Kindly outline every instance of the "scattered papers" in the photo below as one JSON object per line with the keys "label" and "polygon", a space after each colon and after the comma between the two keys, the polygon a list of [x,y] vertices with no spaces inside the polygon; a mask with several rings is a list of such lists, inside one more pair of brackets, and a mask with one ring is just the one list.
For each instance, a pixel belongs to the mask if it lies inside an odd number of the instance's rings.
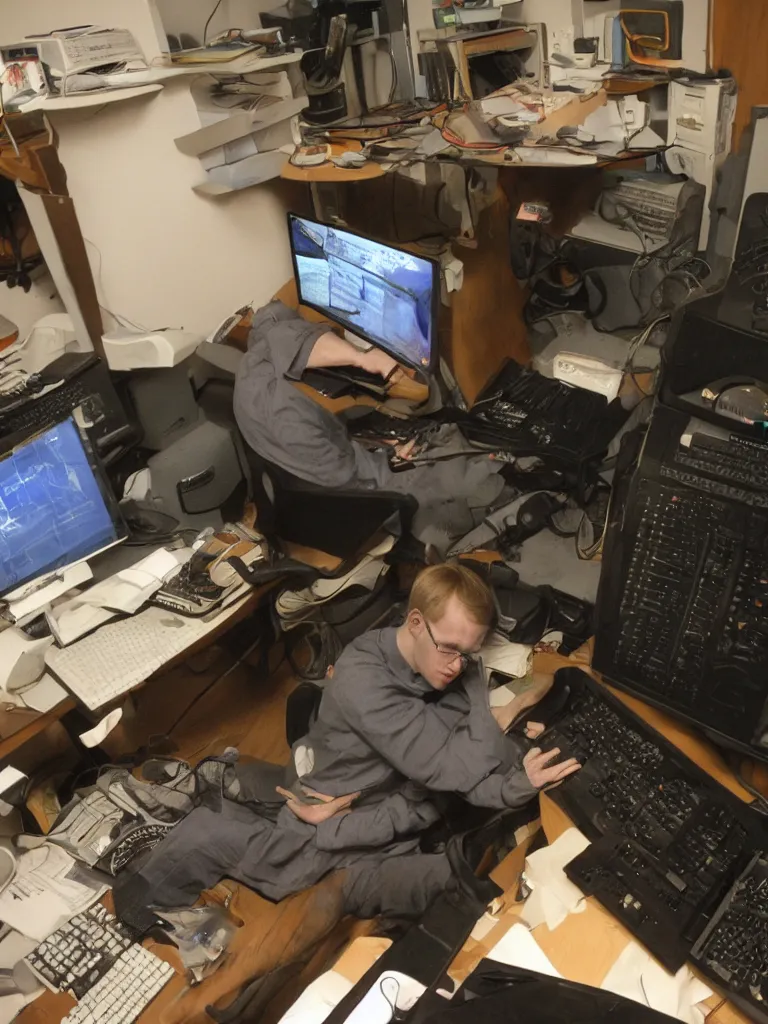
{"label": "scattered papers", "polygon": [[9,613],[14,621],[20,622],[39,613],[53,601],[65,594],[74,587],[86,582],[92,578],[92,570],[85,560],[47,578],[51,581],[43,585],[31,584],[22,591],[22,596],[9,600]]}
{"label": "scattered papers", "polygon": [[181,564],[177,553],[161,548],[132,566],[97,584],[81,595],[79,600],[84,604],[127,614],[134,614],[161,586],[165,578]]}
{"label": "scattered papers", "polygon": [[477,921],[472,931],[470,936],[474,941],[478,942],[482,941],[499,922],[499,918],[486,911]]}
{"label": "scattered papers", "polygon": [[67,698],[67,692],[48,672],[44,672],[41,678],[31,686],[24,690],[23,701],[26,706],[33,710],[44,713],[52,709]]}
{"label": "scattered papers", "polygon": [[395,971],[385,971],[378,978],[357,1006],[347,1018],[347,1024],[389,1024],[395,1015],[393,1010],[404,1011],[409,1010],[417,1001],[425,990],[425,986],[406,975]]}
{"label": "scattered papers", "polygon": [[516,679],[524,677],[529,671],[532,653],[532,647],[511,642],[499,633],[493,633],[487,640],[480,653],[481,658],[486,672],[494,671]]}
{"label": "scattered papers", "polygon": [[542,115],[530,110],[514,96],[502,91],[488,96],[479,102],[480,108],[483,114],[489,117],[511,116],[513,120],[530,123],[540,120]]}
{"label": "scattered papers", "polygon": [[9,693],[15,692],[35,682],[42,675],[45,665],[45,651],[53,642],[52,636],[36,639],[29,637],[19,629],[11,627],[0,632],[0,687]]}
{"label": "scattered papers", "polygon": [[600,986],[604,990],[630,999],[689,1024],[703,1024],[706,1015],[697,1005],[713,994],[711,989],[693,975],[686,965],[674,976],[660,966],[651,956],[635,942],[630,942],[618,958]]}
{"label": "scattered papers", "polygon": [[88,748],[92,748],[100,744],[106,737],[117,725],[120,721],[122,717],[123,711],[122,707],[115,709],[104,717],[99,723],[90,730],[80,734],[79,738],[81,743]]}
{"label": "scattered papers", "polygon": [[65,646],[86,635],[117,616],[117,612],[94,606],[85,602],[79,595],[66,602],[58,605],[46,612],[46,621],[51,632],[60,646]]}
{"label": "scattered papers", "polygon": [[514,924],[489,952],[487,957],[500,963],[518,967],[557,978],[563,977],[555,968],[524,924]]}
{"label": "scattered papers", "polygon": [[309,985],[280,1020],[279,1024],[321,1024],[353,987],[353,982],[332,970],[323,974]]}
{"label": "scattered papers", "polygon": [[0,920],[32,940],[42,941],[73,916],[85,910],[109,889],[60,848],[47,843],[24,853],[17,859],[17,874],[0,896]]}
{"label": "scattered papers", "polygon": [[525,878],[531,893],[524,906],[522,918],[531,929],[543,922],[553,931],[570,913],[582,912],[586,907],[585,895],[566,877],[563,868],[589,845],[589,841],[577,828],[570,828],[552,844],[530,855],[525,861]]}

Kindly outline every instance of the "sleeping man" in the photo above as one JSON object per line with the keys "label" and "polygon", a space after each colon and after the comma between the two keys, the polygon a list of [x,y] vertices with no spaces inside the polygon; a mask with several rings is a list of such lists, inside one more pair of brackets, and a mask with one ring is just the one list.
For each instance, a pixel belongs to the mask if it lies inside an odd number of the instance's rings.
{"label": "sleeping man", "polygon": [[[369,450],[348,435],[344,422],[294,387],[306,369],[351,365],[388,379],[400,372],[395,359],[375,347],[363,352],[321,324],[310,323],[280,302],[274,301],[255,313],[245,354],[237,370],[234,397],[234,413],[245,442],[265,460],[302,481],[322,488],[388,491],[412,495],[419,504],[412,531],[420,540],[441,546],[441,536],[458,537],[468,532],[500,496],[504,485],[497,463],[485,454],[461,455],[392,472],[388,452]],[[409,458],[410,444],[395,450],[402,460]]]}

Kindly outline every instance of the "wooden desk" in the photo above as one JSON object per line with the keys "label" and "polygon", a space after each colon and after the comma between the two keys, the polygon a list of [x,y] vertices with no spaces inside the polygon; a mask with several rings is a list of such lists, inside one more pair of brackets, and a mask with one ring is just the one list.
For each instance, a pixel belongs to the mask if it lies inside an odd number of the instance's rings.
{"label": "wooden desk", "polygon": [[[366,181],[383,176],[388,172],[381,164],[369,160],[363,167],[355,168],[339,167],[330,161],[313,167],[299,167],[287,160],[280,175],[283,179],[311,184],[324,183],[346,183]],[[363,148],[359,142],[349,141],[342,143],[331,143],[330,148],[332,156],[339,156],[348,151],[357,153]]]}
{"label": "wooden desk", "polygon": [[[0,710],[0,761],[8,758],[26,744],[40,735],[53,724],[60,721],[70,712],[80,707],[74,698],[68,697],[46,713],[41,713],[24,709]],[[274,581],[254,590],[233,607],[211,631],[170,660],[148,679],[124,695],[135,692],[214,643],[222,636],[260,607],[265,596],[278,584]]]}
{"label": "wooden desk", "polygon": [[[556,929],[550,930],[545,923],[533,929],[532,934],[555,968],[568,980],[599,987],[627,944],[637,939],[591,896],[583,912],[569,915]],[[493,873],[494,880],[505,889],[504,904],[496,925],[480,940],[469,938],[448,969],[449,976],[458,984],[462,984],[489,951],[519,919],[524,905],[514,902],[525,852],[523,845],[512,851]],[[745,801],[753,799],[737,782],[714,747],[687,728],[663,713],[609,687],[605,687],[719,782]],[[550,844],[574,824],[546,793],[540,797],[541,824]],[[708,1009],[706,1024],[751,1024],[748,1018],[716,993],[704,1004]],[[534,667],[544,671],[575,664],[594,676],[590,669],[590,645],[586,645],[568,659],[555,655],[535,655]],[[357,941],[352,947],[359,955],[347,958],[347,964],[354,962],[354,973],[344,972],[349,979],[357,982],[374,963],[381,951],[369,951]],[[710,979],[701,979],[712,989]]]}

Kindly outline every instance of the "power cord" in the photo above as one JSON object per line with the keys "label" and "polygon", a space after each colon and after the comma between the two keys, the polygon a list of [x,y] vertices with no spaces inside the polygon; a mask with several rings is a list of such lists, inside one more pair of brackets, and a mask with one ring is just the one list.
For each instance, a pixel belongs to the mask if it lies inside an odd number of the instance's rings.
{"label": "power cord", "polygon": [[260,635],[246,649],[231,666],[217,676],[206,686],[199,693],[176,719],[165,733],[166,736],[171,737],[180,724],[200,701],[217,685],[238,668],[258,645],[263,642],[264,637]]}
{"label": "power cord", "polygon": [[388,51],[391,63],[392,73],[392,84],[390,90],[388,101],[388,105],[392,104],[398,85],[398,74],[396,60],[393,52],[392,39],[392,32],[389,33]]}
{"label": "power cord", "polygon": [[222,0],[217,0],[215,5],[205,24],[203,35],[203,45],[205,46],[207,42],[207,35],[210,24],[212,20],[219,8],[221,4]]}
{"label": "power cord", "polygon": [[[134,329],[143,332],[147,332],[148,328],[116,313],[111,310],[99,300],[99,307],[109,314],[119,324],[124,327]],[[103,291],[103,283],[101,274],[103,258],[100,248],[91,240],[83,235],[83,240],[94,248],[98,256],[98,267],[96,273],[96,280],[97,290]]]}

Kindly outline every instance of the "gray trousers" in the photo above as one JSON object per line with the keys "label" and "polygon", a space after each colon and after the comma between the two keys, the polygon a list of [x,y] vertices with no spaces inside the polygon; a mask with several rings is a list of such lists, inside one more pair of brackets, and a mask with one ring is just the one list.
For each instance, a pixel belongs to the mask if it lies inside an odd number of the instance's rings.
{"label": "gray trousers", "polygon": [[151,853],[134,881],[143,889],[147,906],[172,907],[191,905],[203,890],[214,886],[225,877],[243,883],[269,899],[278,900],[312,886],[333,870],[345,869],[343,889],[345,913],[366,919],[383,914],[400,917],[418,917],[448,884],[452,873],[445,854],[420,854],[417,839],[397,843],[385,850],[323,851],[316,848],[315,828],[297,820],[290,810],[284,807],[274,822],[258,815],[250,807],[225,800],[221,809],[214,810],[204,806],[194,809]]}

